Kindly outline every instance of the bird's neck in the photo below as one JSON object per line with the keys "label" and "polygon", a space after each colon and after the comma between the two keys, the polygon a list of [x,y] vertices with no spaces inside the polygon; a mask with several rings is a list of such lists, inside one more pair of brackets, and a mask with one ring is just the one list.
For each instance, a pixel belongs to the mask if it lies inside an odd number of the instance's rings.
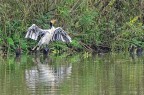
{"label": "bird's neck", "polygon": [[50,21],[50,30],[53,26],[53,25]]}
{"label": "bird's neck", "polygon": [[53,26],[50,28],[53,30],[56,28]]}

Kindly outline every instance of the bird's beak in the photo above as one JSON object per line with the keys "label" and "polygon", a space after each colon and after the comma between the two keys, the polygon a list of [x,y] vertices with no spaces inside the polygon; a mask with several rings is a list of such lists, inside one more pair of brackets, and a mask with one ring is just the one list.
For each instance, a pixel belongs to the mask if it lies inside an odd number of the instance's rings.
{"label": "bird's beak", "polygon": [[52,19],[51,22],[53,25],[57,20],[56,19]]}

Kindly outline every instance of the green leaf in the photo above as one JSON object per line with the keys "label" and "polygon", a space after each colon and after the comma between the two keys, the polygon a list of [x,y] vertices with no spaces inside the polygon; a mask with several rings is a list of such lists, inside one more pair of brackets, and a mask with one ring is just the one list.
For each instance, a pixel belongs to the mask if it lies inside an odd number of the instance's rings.
{"label": "green leaf", "polygon": [[7,41],[9,45],[14,45],[14,42],[12,38],[7,38]]}

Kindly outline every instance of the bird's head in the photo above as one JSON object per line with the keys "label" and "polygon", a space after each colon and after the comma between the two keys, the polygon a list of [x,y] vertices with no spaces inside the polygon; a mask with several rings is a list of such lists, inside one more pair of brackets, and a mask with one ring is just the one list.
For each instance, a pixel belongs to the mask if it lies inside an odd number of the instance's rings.
{"label": "bird's head", "polygon": [[50,28],[52,28],[53,24],[56,24],[54,23],[58,20],[55,19],[52,19],[50,22]]}
{"label": "bird's head", "polygon": [[57,20],[56,19],[53,19],[50,21],[53,25]]}

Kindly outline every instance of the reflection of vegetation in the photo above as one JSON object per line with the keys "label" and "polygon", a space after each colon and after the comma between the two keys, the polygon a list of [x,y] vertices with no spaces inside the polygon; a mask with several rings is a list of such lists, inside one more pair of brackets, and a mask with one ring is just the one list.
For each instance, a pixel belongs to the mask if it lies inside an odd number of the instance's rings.
{"label": "reflection of vegetation", "polygon": [[15,58],[8,56],[10,57],[4,58],[0,58],[0,83],[1,87],[0,88],[0,93],[3,93],[3,95],[17,95],[15,94],[24,95],[28,95],[29,92],[28,92],[24,82],[25,82],[25,76],[23,75],[26,68],[29,68],[30,64],[29,63],[29,67],[28,65],[25,59],[26,59],[26,56],[22,56],[24,57],[20,60],[21,59],[13,59]]}
{"label": "reflection of vegetation", "polygon": [[[142,88],[143,89],[144,89],[143,80],[144,69],[143,68],[143,56],[139,57],[134,57],[136,58],[131,60],[131,57],[125,53],[120,53],[115,54],[115,53],[99,55],[94,55],[92,56],[87,53],[81,53],[83,54],[66,55],[62,55],[60,56],[51,54],[51,55],[47,57],[46,61],[41,54],[38,58],[41,61],[41,65],[48,65],[52,68],[56,68],[52,70],[54,70],[62,66],[67,66],[72,65],[72,70],[68,78],[66,78],[60,83],[58,87],[54,88],[46,88],[42,86],[44,85],[36,85],[35,83],[36,87],[37,93],[46,93],[43,91],[48,91],[53,92],[51,91],[52,89],[54,93],[66,95],[103,95],[107,94],[114,95],[118,94],[121,95],[127,95],[140,92]],[[18,95],[30,95],[27,93],[29,93],[28,89],[34,91],[34,89],[31,89],[27,87],[26,83],[25,72],[29,70],[28,74],[29,73],[32,74],[35,66],[36,68],[38,64],[35,63],[36,57],[35,55],[30,55],[26,56],[22,55],[20,61],[19,59],[15,59],[9,55],[7,59],[0,58],[0,89],[0,93],[6,93],[3,95],[10,95],[10,94],[14,95],[18,93],[20,94]],[[35,71],[39,69],[35,68]]]}
{"label": "reflection of vegetation", "polygon": [[12,56],[8,56],[8,58],[4,58],[1,65],[3,64],[6,68],[7,71],[16,72],[22,69],[25,70],[25,69],[30,67],[34,65],[33,63],[32,65],[32,60],[30,60],[28,56],[24,55],[23,55],[22,59],[21,57],[13,58]]}
{"label": "reflection of vegetation", "polygon": [[[33,46],[36,42],[29,41],[27,42],[24,38],[27,28],[33,23],[37,24],[43,28],[49,28],[48,21],[53,18],[59,19],[56,26],[62,26],[67,29],[68,33],[72,36],[73,40],[72,44],[69,46],[76,50],[81,50],[86,48],[85,45],[93,49],[104,47],[105,48],[109,48],[113,50],[118,49],[123,50],[131,45],[134,45],[142,47],[144,46],[143,39],[144,17],[143,12],[144,1],[140,0],[132,0],[134,1],[128,0],[129,1],[121,0],[59,0],[47,1],[43,0],[31,1],[27,0],[23,1],[13,0],[1,0],[0,9],[0,37],[0,41],[1,45],[8,47],[7,51],[13,50],[20,44],[23,50],[26,51],[28,47]],[[63,45],[59,44],[54,44],[54,48],[61,48],[66,49],[67,45]],[[84,45],[80,44],[79,45],[80,41],[84,43]]]}
{"label": "reflection of vegetation", "polygon": [[136,60],[135,60],[137,64],[133,64],[133,61],[131,61],[129,55],[126,55],[125,53],[122,53],[118,54],[107,54],[101,57],[96,56],[93,58],[87,58],[83,59],[75,64],[73,64],[73,68],[71,78],[63,83],[60,87],[61,91],[60,93],[66,95],[108,95],[116,95],[114,94],[123,95],[127,95],[131,93],[132,94],[141,92],[141,88],[142,90],[144,88],[142,80],[143,80],[143,70],[144,72],[143,65],[143,58],[140,59],[136,58]]}

